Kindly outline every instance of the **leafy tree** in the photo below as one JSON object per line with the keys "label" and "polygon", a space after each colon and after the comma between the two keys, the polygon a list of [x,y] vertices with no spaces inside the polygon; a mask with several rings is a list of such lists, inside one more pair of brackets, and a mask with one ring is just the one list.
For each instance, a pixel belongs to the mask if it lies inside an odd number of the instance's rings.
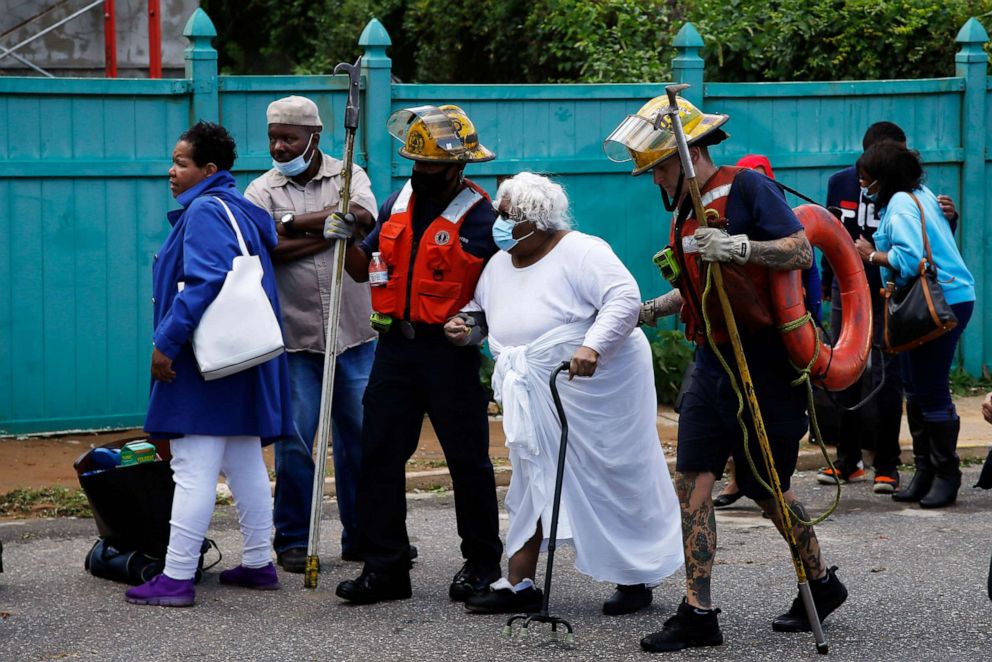
{"label": "leafy tree", "polygon": [[970,16],[992,16],[992,0],[480,0],[444,3],[426,0],[202,0],[217,26],[222,69],[232,73],[328,73],[337,62],[354,60],[359,54],[358,36],[369,19],[377,16],[390,34],[394,75],[404,81],[435,83],[648,82],[669,78],[673,36],[686,21],[692,21],[705,39],[706,79],[718,81],[832,80],[953,76],[956,33]]}
{"label": "leafy tree", "polygon": [[525,23],[532,4],[527,0],[478,0],[474,2],[446,3],[433,0],[409,0],[403,23],[403,38],[416,44],[414,80],[418,82],[451,83],[497,83],[526,82],[527,50],[533,35],[526,34]]}
{"label": "leafy tree", "polygon": [[526,24],[534,46],[528,49],[527,64],[531,82],[633,82],[665,80],[670,75],[671,39],[678,28],[672,20],[672,2],[664,0],[537,0]]}
{"label": "leafy tree", "polygon": [[729,81],[796,80],[833,80],[936,77],[954,75],[955,34],[970,16],[990,13],[992,0],[765,0],[691,0],[683,3],[683,16],[694,23],[705,39],[706,79]]}

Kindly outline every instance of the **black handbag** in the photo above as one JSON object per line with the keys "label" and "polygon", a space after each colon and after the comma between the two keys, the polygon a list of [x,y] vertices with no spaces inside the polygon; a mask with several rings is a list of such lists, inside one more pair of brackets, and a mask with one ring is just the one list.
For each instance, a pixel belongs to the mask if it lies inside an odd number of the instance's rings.
{"label": "black handbag", "polygon": [[[137,550],[120,550],[105,539],[99,538],[84,558],[84,569],[96,577],[126,583],[134,586],[143,584],[164,571],[165,558],[156,558]],[[205,539],[201,546],[197,569],[195,573],[194,582],[198,584],[204,571],[216,565],[222,558],[214,540]],[[217,559],[205,567],[205,556],[212,547],[217,551]]]}
{"label": "black handbag", "polygon": [[886,350],[892,354],[914,349],[945,334],[957,326],[958,320],[944,297],[943,290],[937,279],[937,274],[927,234],[923,209],[915,195],[910,194],[920,211],[925,256],[919,261],[919,274],[904,286],[897,288],[890,281],[882,292],[885,299],[884,316],[884,341]]}

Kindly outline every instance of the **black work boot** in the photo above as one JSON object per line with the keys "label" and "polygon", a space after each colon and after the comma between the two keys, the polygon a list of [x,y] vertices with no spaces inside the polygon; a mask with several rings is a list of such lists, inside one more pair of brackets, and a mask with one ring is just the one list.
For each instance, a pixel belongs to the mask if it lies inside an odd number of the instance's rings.
{"label": "black work boot", "polygon": [[931,458],[931,446],[930,431],[923,419],[922,411],[914,404],[907,401],[906,410],[907,420],[913,443],[914,460],[916,471],[908,486],[892,495],[893,500],[899,502],[919,502],[930,491],[934,478],[934,469]]}
{"label": "black work boot", "polygon": [[474,594],[465,600],[465,606],[468,611],[477,613],[496,614],[536,613],[541,611],[543,600],[543,592],[532,585],[516,591],[508,581],[502,580],[480,593]]}
{"label": "black work boot", "polygon": [[931,460],[936,474],[930,490],[920,501],[921,508],[940,508],[954,504],[961,482],[960,462],[956,450],[960,426],[960,418],[955,420],[926,423],[930,433],[931,447]]}
{"label": "black work boot", "polygon": [[294,547],[277,553],[277,562],[285,571],[290,573],[301,574],[305,572],[307,553],[307,548],[303,547]]}
{"label": "black work boot", "polygon": [[662,631],[647,635],[641,639],[641,648],[647,652],[672,652],[694,647],[718,646],[723,644],[723,638],[717,618],[720,609],[700,610],[690,606],[684,598],[675,615],[666,620]]}
{"label": "black work boot", "polygon": [[499,564],[480,566],[467,561],[454,577],[449,588],[449,596],[452,601],[465,602],[469,597],[486,592],[490,584],[498,580],[501,575]]}
{"label": "black work boot", "polygon": [[335,592],[337,596],[355,604],[372,604],[388,600],[410,599],[412,592],[409,571],[383,572],[375,571],[366,567],[360,576],[355,579],[342,581],[337,587]]}
{"label": "black work boot", "polygon": [[652,589],[643,584],[634,585],[617,585],[616,590],[611,597],[604,602],[602,609],[604,614],[613,616],[633,613],[647,607],[651,604],[653,597]]}
{"label": "black work boot", "polygon": [[[828,569],[826,577],[818,580],[809,580],[808,582],[819,619],[821,623],[834,611],[845,602],[848,596],[848,591],[844,585],[836,576],[837,566]],[[785,613],[775,618],[772,624],[773,630],[780,632],[810,632],[811,628],[801,595],[797,594],[789,610]]]}

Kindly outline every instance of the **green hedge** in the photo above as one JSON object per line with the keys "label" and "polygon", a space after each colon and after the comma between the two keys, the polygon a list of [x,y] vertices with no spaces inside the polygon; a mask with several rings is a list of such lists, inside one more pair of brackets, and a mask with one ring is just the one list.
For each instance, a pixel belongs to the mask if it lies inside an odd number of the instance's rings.
{"label": "green hedge", "polygon": [[834,80],[937,77],[954,75],[955,34],[970,16],[992,16],[992,0],[480,0],[457,2],[414,0],[205,0],[201,3],[217,24],[222,67],[229,73],[326,73],[340,61],[353,61],[360,53],[356,40],[367,21],[377,16],[391,34],[394,75],[407,82],[454,83],[644,82],[663,81],[669,78],[673,36],[687,20],[694,23],[704,38],[708,81]]}

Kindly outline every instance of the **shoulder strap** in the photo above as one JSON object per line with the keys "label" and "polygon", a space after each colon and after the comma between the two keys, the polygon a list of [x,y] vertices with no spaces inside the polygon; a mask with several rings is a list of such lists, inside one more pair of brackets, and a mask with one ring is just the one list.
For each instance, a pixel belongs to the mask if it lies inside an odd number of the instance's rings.
{"label": "shoulder strap", "polygon": [[923,243],[927,261],[929,266],[936,269],[936,266],[933,260],[930,246],[926,230],[925,215],[920,202],[914,193],[910,192],[909,194],[914,201],[920,213],[921,221]]}
{"label": "shoulder strap", "polygon": [[243,256],[248,256],[250,255],[238,224],[230,208],[220,197],[212,196],[222,205],[225,210],[230,223],[235,232],[240,249]]}

